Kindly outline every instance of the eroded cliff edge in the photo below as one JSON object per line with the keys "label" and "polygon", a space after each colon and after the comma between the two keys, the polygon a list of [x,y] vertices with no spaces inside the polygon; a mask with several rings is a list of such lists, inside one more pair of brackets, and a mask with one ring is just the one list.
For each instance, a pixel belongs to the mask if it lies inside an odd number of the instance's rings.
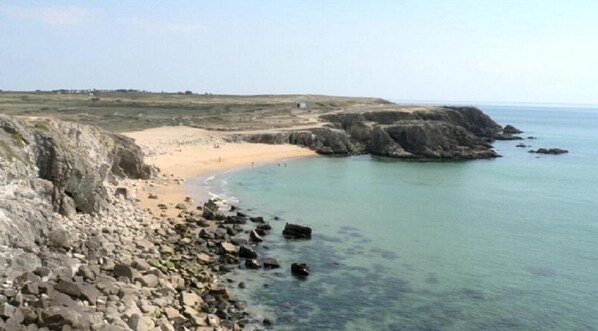
{"label": "eroded cliff edge", "polygon": [[41,120],[26,120],[0,115],[0,246],[4,247],[0,252],[1,277],[11,277],[36,265],[62,263],[63,256],[48,254],[46,262],[40,253],[52,238],[52,233],[64,232],[63,219],[79,213],[99,215],[110,213],[114,194],[109,187],[121,178],[147,179],[152,176],[153,169],[144,163],[141,149],[129,138],[92,127],[75,123],[47,119]]}
{"label": "eroded cliff edge", "polygon": [[341,156],[367,154],[406,159],[459,160],[493,158],[499,156],[492,148],[491,144],[497,136],[501,135],[502,127],[476,107],[457,107],[444,106],[412,111],[397,109],[356,112],[341,112],[319,116],[321,121],[325,122],[325,126],[302,130],[268,133],[246,134],[239,137],[247,142],[278,144],[288,143],[306,146],[320,154]]}

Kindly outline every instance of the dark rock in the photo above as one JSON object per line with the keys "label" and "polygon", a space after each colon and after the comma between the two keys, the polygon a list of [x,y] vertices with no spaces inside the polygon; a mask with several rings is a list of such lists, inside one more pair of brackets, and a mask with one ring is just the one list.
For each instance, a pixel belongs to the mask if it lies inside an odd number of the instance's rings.
{"label": "dark rock", "polygon": [[240,282],[238,285],[238,287],[242,289],[246,288],[246,283],[244,282]]}
{"label": "dark rock", "polygon": [[263,217],[259,216],[257,217],[250,217],[250,221],[256,223],[264,223],[264,221]]}
{"label": "dark rock", "polygon": [[268,318],[264,318],[262,322],[263,324],[263,325],[267,326],[271,326],[272,325],[272,321]]}
{"label": "dark rock", "polygon": [[561,154],[568,153],[568,150],[566,150],[558,148],[540,148],[536,150],[532,150],[528,151],[531,153],[546,154],[556,155]]}
{"label": "dark rock", "polygon": [[280,265],[277,259],[270,257],[268,257],[261,260],[264,266],[264,268],[269,269],[275,269],[280,267]]}
{"label": "dark rock", "polygon": [[251,230],[253,231],[250,231],[250,240],[254,242],[262,242],[263,240],[263,239],[255,230]]}
{"label": "dark rock", "polygon": [[239,257],[244,258],[252,259],[257,258],[257,253],[252,249],[244,245],[239,247],[239,253],[238,251]]}
{"label": "dark rock", "polygon": [[511,125],[506,125],[503,129],[503,133],[506,134],[519,134],[524,132],[520,130]]}
{"label": "dark rock", "polygon": [[53,247],[59,248],[63,248],[67,249],[70,248],[70,239],[69,235],[65,229],[60,228],[56,229],[55,229],[51,232],[49,237],[50,243]]}
{"label": "dark rock", "polygon": [[381,127],[377,126],[372,129],[371,138],[368,145],[368,151],[372,154],[376,155],[392,157],[401,158],[410,158],[415,156],[413,154],[406,151],[395,141],[390,137],[386,131],[384,131]]}
{"label": "dark rock", "polygon": [[527,145],[520,143],[521,144],[517,144],[516,147],[520,148],[524,148],[528,146]]}
{"label": "dark rock", "polygon": [[310,270],[308,266],[304,263],[293,263],[291,266],[291,271],[293,275],[301,277],[305,277],[310,275]]}
{"label": "dark rock", "polygon": [[528,136],[527,139],[531,140],[538,139],[536,137],[532,136]]}
{"label": "dark rock", "polygon": [[250,269],[259,269],[261,266],[257,259],[246,259],[245,264],[246,267]]}
{"label": "dark rock", "polygon": [[115,189],[115,193],[114,194],[117,198],[128,199],[128,193],[126,188],[122,187],[119,187]]}
{"label": "dark rock", "polygon": [[256,226],[256,229],[258,229],[262,231],[268,231],[272,230],[272,226],[268,223],[263,223],[265,224],[260,224]]}
{"label": "dark rock", "polygon": [[295,224],[287,223],[286,223],[285,227],[282,233],[285,238],[300,239],[310,239],[311,237],[312,229],[309,227]]}
{"label": "dark rock", "polygon": [[28,294],[37,295],[40,293],[39,288],[37,283],[30,283],[26,284],[22,287],[21,292],[24,294]]}
{"label": "dark rock", "polygon": [[44,277],[48,276],[51,272],[51,271],[49,268],[45,267],[38,267],[32,272],[35,274],[39,276],[40,277]]}
{"label": "dark rock", "polygon": [[2,303],[4,304],[0,304],[0,317],[6,318],[7,319],[11,317],[16,313],[17,309],[17,307],[15,307],[7,303]]}
{"label": "dark rock", "polygon": [[119,264],[115,265],[113,270],[113,274],[116,278],[121,277],[125,277],[130,280],[128,281],[133,281],[133,280],[135,276],[135,270],[130,266],[122,264]]}
{"label": "dark rock", "polygon": [[65,307],[51,307],[41,312],[40,321],[38,324],[41,327],[46,327],[52,330],[64,330],[66,326],[72,327],[65,330],[87,330],[89,329],[89,321],[80,313],[72,309]]}
{"label": "dark rock", "polygon": [[522,140],[523,138],[519,136],[512,135],[510,134],[501,133],[495,135],[494,139],[499,140],[509,141],[512,140]]}
{"label": "dark rock", "polygon": [[55,290],[68,295],[74,298],[79,298],[81,295],[81,287],[77,284],[71,281],[64,280],[60,280],[54,287],[54,291]]}

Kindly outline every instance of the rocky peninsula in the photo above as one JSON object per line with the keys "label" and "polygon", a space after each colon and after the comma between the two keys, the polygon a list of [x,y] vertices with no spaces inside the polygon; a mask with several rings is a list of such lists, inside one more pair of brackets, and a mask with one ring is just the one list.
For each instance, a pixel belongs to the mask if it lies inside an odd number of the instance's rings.
{"label": "rocky peninsula", "polygon": [[[166,119],[145,121],[160,112],[134,118],[124,117],[134,123],[145,116],[144,124],[155,126],[123,135],[85,124],[83,111],[7,112],[17,116],[0,115],[0,330],[239,330],[252,323],[269,325],[270,321],[257,321],[246,313],[227,285],[226,275],[231,268],[276,268],[276,259],[261,259],[253,249],[269,232],[268,220],[221,208],[210,201],[195,202],[187,196],[184,181],[206,173],[317,153],[336,156],[367,154],[418,160],[474,160],[499,156],[492,149],[491,142],[506,131],[476,107],[398,106],[379,99],[302,96],[260,97],[276,106],[234,99],[231,107],[241,111],[258,107],[257,114],[269,112],[266,121],[263,118],[224,130],[221,119],[217,127],[164,126]],[[308,99],[316,105],[311,111],[296,108],[289,100]],[[107,95],[107,101],[89,101],[88,107],[107,107],[115,97],[124,98],[123,94]],[[179,124],[197,126],[197,118],[178,117]],[[57,102],[54,95],[34,95],[23,100],[29,103],[37,97]],[[96,124],[106,127],[115,119],[107,115]],[[273,109],[291,109],[283,120]],[[227,121],[239,114],[235,110],[221,114]],[[5,106],[22,95],[9,93]],[[139,109],[131,103],[130,111]]]}

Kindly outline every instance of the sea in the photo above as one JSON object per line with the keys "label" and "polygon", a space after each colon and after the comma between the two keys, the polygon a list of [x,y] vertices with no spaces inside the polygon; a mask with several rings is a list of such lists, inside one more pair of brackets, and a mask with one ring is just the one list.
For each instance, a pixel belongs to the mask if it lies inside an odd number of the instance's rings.
{"label": "sea", "polygon": [[[257,250],[259,255],[278,258],[282,268],[271,270],[238,270],[226,276],[247,285],[234,291],[256,317],[271,319],[276,330],[598,330],[598,107],[503,105],[480,105],[481,109],[501,125],[511,124],[524,131],[521,141],[495,141],[494,148],[502,157],[494,159],[459,162],[411,162],[371,156],[302,158],[221,174],[197,181],[195,185],[255,216],[263,216],[274,228]],[[280,234],[286,222],[311,226],[314,238],[302,241],[287,241]],[[294,262],[306,262],[313,272],[305,280],[291,276],[290,265]],[[541,147],[557,147],[569,150],[567,155],[546,155],[527,153]],[[523,148],[515,146],[520,143],[530,146]]]}

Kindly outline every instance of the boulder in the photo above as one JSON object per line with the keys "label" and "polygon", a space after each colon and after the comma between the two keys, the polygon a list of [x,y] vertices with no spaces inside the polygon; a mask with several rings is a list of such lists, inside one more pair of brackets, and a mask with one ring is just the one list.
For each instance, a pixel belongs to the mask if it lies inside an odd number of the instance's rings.
{"label": "boulder", "polygon": [[282,233],[285,238],[296,239],[311,239],[311,237],[312,229],[309,227],[295,224],[287,223],[286,222],[285,228],[284,228]]}
{"label": "boulder", "polygon": [[250,232],[250,240],[254,242],[262,242],[263,240],[263,238],[255,231],[257,230],[253,230],[251,231]]}
{"label": "boulder", "polygon": [[265,269],[275,269],[280,267],[280,265],[277,259],[271,257],[267,257],[261,260]]}
{"label": "boulder", "polygon": [[503,133],[506,134],[519,134],[524,132],[520,130],[511,125],[506,125],[503,129]]}
{"label": "boulder", "polygon": [[536,150],[532,150],[528,151],[531,153],[546,154],[556,155],[561,154],[568,153],[568,150],[566,150],[558,148],[540,148]]}
{"label": "boulder", "polygon": [[261,266],[257,259],[246,259],[245,264],[246,267],[250,269],[259,269]]}
{"label": "boulder", "polygon": [[306,277],[310,275],[310,270],[308,266],[304,263],[293,263],[291,266],[291,271],[293,275],[301,277]]}
{"label": "boulder", "polygon": [[257,253],[251,248],[247,246],[243,245],[239,247],[239,252],[238,250],[239,257],[244,258],[252,259],[257,258]]}
{"label": "boulder", "polygon": [[78,298],[81,297],[82,292],[81,291],[80,285],[71,281],[65,280],[61,280],[54,286],[54,290],[55,290],[68,295],[74,298]]}

